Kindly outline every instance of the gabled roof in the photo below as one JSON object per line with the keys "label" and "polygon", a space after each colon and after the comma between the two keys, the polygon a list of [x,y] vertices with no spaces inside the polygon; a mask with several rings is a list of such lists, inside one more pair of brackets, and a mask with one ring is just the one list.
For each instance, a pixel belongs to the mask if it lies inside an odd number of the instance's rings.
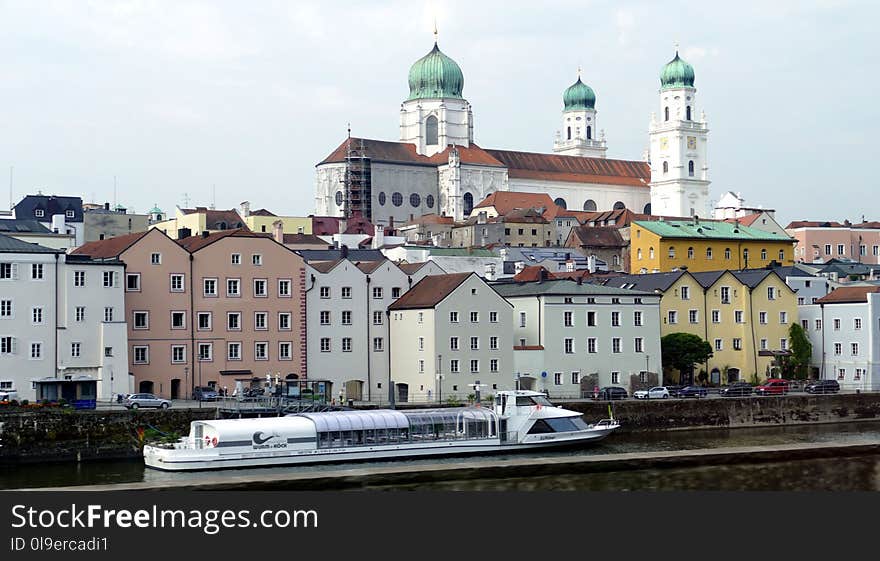
{"label": "gabled roof", "polygon": [[53,234],[53,232],[43,224],[36,220],[30,219],[0,219],[0,233],[11,235],[22,234]]}
{"label": "gabled roof", "polygon": [[577,282],[569,279],[561,279],[555,280],[551,279],[540,282],[503,282],[490,285],[501,295],[506,298],[531,296],[568,295],[589,295],[637,296],[652,295],[648,292],[636,290],[618,288],[613,286]]}
{"label": "gabled roof", "polygon": [[618,227],[594,227],[580,226],[572,229],[571,235],[575,237],[581,246],[592,247],[599,247],[618,248],[629,245],[623,240]]}
{"label": "gabled roof", "polygon": [[452,216],[442,216],[432,213],[416,217],[405,225],[409,225],[442,224],[451,226],[454,221]]}
{"label": "gabled roof", "polygon": [[[408,275],[412,275],[419,271],[423,267],[429,263],[429,261],[423,261],[425,262],[409,263],[398,263],[397,265],[404,273]],[[440,267],[435,264],[435,266]]]}
{"label": "gabled roof", "polygon": [[67,210],[73,211],[73,218],[65,218],[65,222],[75,222],[79,223],[83,222],[83,216],[82,197],[47,195],[37,194],[39,195],[27,195],[13,207],[16,218],[23,219],[31,219],[36,218],[35,210],[39,209],[44,211],[43,222],[50,221],[52,216],[58,214],[66,215]]}
{"label": "gabled roof", "polygon": [[283,234],[283,243],[286,245],[321,245],[326,246],[329,244],[317,236],[312,234]]}
{"label": "gabled roof", "polygon": [[[124,235],[86,243],[71,251],[71,254],[80,255],[87,255],[95,259],[100,259],[115,258],[119,256],[138,241],[155,229],[147,230],[147,231]],[[156,230],[160,235],[166,235],[160,231]]]}
{"label": "gabled roof", "polygon": [[300,249],[295,251],[307,262],[316,261],[334,261],[346,257],[353,262],[358,261],[383,261],[386,257],[380,250],[374,249],[347,249],[347,254],[343,256],[343,249]]}
{"label": "gabled roof", "polygon": [[327,273],[336,267],[340,263],[347,260],[343,259],[338,259],[330,261],[310,262],[309,261],[308,266],[322,273]]}
{"label": "gabled roof", "polygon": [[800,221],[791,221],[784,229],[794,229],[810,227],[813,228],[817,227],[826,228],[840,228],[844,225],[835,221],[809,221],[804,220]]}
{"label": "gabled roof", "polygon": [[622,275],[602,280],[601,283],[606,286],[616,287],[620,288],[625,287],[641,291],[650,292],[658,291],[665,292],[677,281],[683,276],[689,273],[680,269],[679,271],[633,275]]}
{"label": "gabled roof", "polygon": [[633,223],[648,231],[667,239],[707,239],[730,240],[754,240],[795,242],[789,236],[766,231],[746,226],[733,224],[722,221],[691,220],[661,221],[640,221]]}
{"label": "gabled roof", "polygon": [[474,209],[489,207],[494,207],[498,214],[503,215],[515,209],[541,208],[548,209],[557,206],[547,193],[531,193],[504,191],[495,191],[474,207]]}
{"label": "gabled roof", "polygon": [[355,264],[360,270],[366,274],[370,274],[386,263],[383,261],[367,261],[363,262],[356,262]]}
{"label": "gabled roof", "polygon": [[846,303],[856,303],[867,302],[867,295],[873,293],[880,293],[880,286],[863,286],[841,287],[834,290],[823,297],[816,300],[816,303],[823,304]]}
{"label": "gabled roof", "polygon": [[542,216],[538,209],[528,208],[510,210],[503,214],[500,221],[504,223],[537,223],[544,224],[548,223],[548,220]]}
{"label": "gabled roof", "polygon": [[[363,155],[373,162],[408,164],[413,165],[422,165],[435,167],[448,164],[450,146],[443,151],[430,157],[417,154],[415,145],[410,143],[385,141],[369,139],[351,138],[352,146],[359,151],[363,148]],[[469,147],[457,146],[461,164],[471,164],[498,167],[502,167],[502,164],[477,145],[472,143]],[[348,142],[347,138],[329,155],[317,165],[345,162],[348,149]]]}
{"label": "gabled roof", "polygon": [[486,149],[489,154],[508,168],[508,177],[513,178],[532,179],[570,182],[636,186],[648,188],[650,180],[650,166],[646,162],[536,153],[490,149]]}
{"label": "gabled roof", "polygon": [[397,300],[389,306],[389,310],[433,308],[450,294],[475,273],[470,272],[439,275],[430,275],[423,278]]}
{"label": "gabled roof", "polygon": [[261,238],[268,239],[274,241],[273,235],[266,233],[259,233],[253,232],[246,228],[238,228],[240,229],[218,231],[210,233],[206,236],[202,235],[198,235],[176,240],[179,245],[188,251],[192,253],[196,252],[220,240],[230,237]]}
{"label": "gabled roof", "polygon": [[340,222],[341,218],[337,217],[323,216],[311,216],[312,220],[312,229],[314,235],[331,235],[339,233],[340,229]]}
{"label": "gabled roof", "polygon": [[62,254],[66,252],[61,249],[54,249],[41,246],[37,244],[22,241],[10,236],[0,234],[0,253],[57,253]]}
{"label": "gabled roof", "polygon": [[257,210],[250,212],[250,215],[256,216],[269,217],[273,217],[278,216],[264,208],[262,208]]}
{"label": "gabled roof", "polygon": [[554,273],[548,271],[543,267],[539,265],[525,266],[522,271],[513,276],[513,280],[517,282],[533,282],[543,280],[555,279],[556,277]]}
{"label": "gabled roof", "polygon": [[725,222],[733,224],[737,223],[741,225],[747,226],[751,226],[755,221],[764,214],[761,212],[749,214],[738,218],[729,218],[724,220]]}

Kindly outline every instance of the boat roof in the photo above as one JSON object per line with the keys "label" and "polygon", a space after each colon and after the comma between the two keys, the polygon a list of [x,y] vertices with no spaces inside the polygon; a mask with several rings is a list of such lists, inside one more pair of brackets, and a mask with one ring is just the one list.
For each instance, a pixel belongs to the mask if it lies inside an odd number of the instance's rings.
{"label": "boat roof", "polygon": [[378,410],[358,411],[338,411],[294,414],[290,416],[306,418],[314,422],[317,432],[329,432],[353,430],[368,430],[372,429],[409,428],[409,419],[400,411],[385,409]]}

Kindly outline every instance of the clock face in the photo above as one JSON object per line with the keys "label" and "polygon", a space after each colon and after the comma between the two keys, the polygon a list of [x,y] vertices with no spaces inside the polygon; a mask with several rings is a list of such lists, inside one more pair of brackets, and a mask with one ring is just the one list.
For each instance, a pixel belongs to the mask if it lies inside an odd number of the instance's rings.
{"label": "clock face", "polygon": [[688,136],[687,139],[687,148],[690,150],[695,150],[696,148],[696,137],[692,136]]}
{"label": "clock face", "polygon": [[661,137],[660,140],[660,149],[665,151],[668,147],[668,137]]}

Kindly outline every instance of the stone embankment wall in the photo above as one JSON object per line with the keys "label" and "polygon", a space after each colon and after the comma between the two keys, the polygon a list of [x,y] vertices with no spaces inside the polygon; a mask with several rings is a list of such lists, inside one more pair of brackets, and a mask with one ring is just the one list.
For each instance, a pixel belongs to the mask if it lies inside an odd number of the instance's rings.
{"label": "stone embankment wall", "polygon": [[55,409],[34,411],[6,412],[0,414],[0,464],[7,463],[58,461],[77,461],[126,458],[141,456],[140,428],[146,438],[161,436],[161,432],[169,436],[189,434],[190,421],[216,418],[218,411],[214,408],[201,409],[177,409],[146,411],[79,411]]}
{"label": "stone embankment wall", "polygon": [[[610,402],[614,417],[622,422],[621,432],[630,432],[693,428],[726,428],[844,422],[859,420],[880,420],[880,394],[854,394],[814,395],[802,394],[797,395],[738,398],[725,398],[721,397],[677,399],[632,400]],[[584,413],[587,421],[592,422],[608,417],[608,401],[560,403],[562,407]]]}

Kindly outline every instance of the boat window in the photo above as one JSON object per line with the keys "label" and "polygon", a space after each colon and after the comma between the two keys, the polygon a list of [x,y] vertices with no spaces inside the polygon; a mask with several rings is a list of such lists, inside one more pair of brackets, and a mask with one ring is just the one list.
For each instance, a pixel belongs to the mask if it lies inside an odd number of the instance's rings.
{"label": "boat window", "polygon": [[532,406],[536,404],[531,397],[527,396],[516,396],[516,406]]}
{"label": "boat window", "polygon": [[553,432],[570,432],[579,430],[571,418],[555,418],[551,419],[546,419],[547,424],[553,429]]}
{"label": "boat window", "polygon": [[545,407],[553,407],[553,405],[546,397],[540,396],[534,396],[532,399],[538,404]]}
{"label": "boat window", "polygon": [[529,429],[528,434],[536,434],[551,433],[555,432],[545,420],[540,419],[535,422],[533,426]]}

